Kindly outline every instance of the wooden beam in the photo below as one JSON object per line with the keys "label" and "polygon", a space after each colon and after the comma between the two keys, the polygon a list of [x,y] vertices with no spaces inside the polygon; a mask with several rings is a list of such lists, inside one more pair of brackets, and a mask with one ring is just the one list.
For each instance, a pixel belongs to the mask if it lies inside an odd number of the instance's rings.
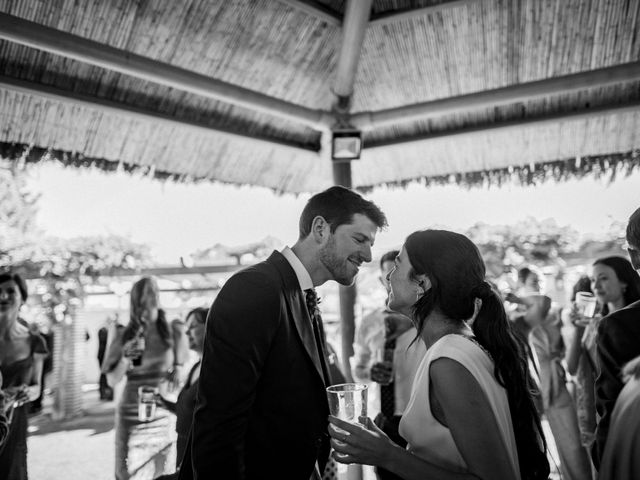
{"label": "wooden beam", "polygon": [[0,12],[0,38],[30,47],[166,86],[221,101],[303,124],[321,130],[334,123],[331,113],[312,109],[269,96],[168,64],[157,61],[119,49]]}
{"label": "wooden beam", "polygon": [[110,269],[100,272],[101,276],[119,277],[126,276],[170,276],[193,275],[201,275],[219,273],[233,273],[250,265],[201,265],[203,266],[183,267],[161,266],[141,269],[138,271],[133,271],[129,269]]}
{"label": "wooden beam", "polygon": [[[138,269],[134,270],[121,268],[110,268],[98,272],[98,277],[129,277],[152,276],[173,276],[196,275],[201,275],[219,273],[233,273],[250,265],[201,265],[203,266],[185,267],[163,266]],[[32,271],[20,271],[22,277],[27,280],[41,279],[42,277],[38,268]]]}
{"label": "wooden beam", "polygon": [[320,3],[309,0],[278,0],[279,2],[288,6],[294,9],[299,10],[307,14],[325,22],[330,25],[339,27],[343,21],[339,14]]}
{"label": "wooden beam", "polygon": [[425,142],[433,139],[451,136],[482,134],[494,130],[508,129],[518,130],[524,127],[558,123],[564,121],[589,119],[601,117],[609,115],[640,112],[640,101],[638,102],[633,102],[618,106],[610,106],[598,107],[586,110],[562,113],[536,118],[496,123],[466,128],[448,130],[434,133],[411,137],[399,138],[377,142],[366,142],[366,149],[368,150],[396,146],[402,144]]}
{"label": "wooden beam", "polygon": [[244,132],[217,126],[216,127],[188,120],[179,119],[166,114],[129,105],[64,90],[49,86],[12,78],[4,75],[0,75],[0,88],[14,91],[30,95],[34,95],[60,102],[73,104],[103,112],[174,127],[185,128],[201,133],[222,135],[232,140],[250,141],[269,149],[277,144],[280,148],[293,149],[297,152],[301,150],[319,152],[320,144],[312,148],[299,143],[269,137],[250,134]]}
{"label": "wooden beam", "polygon": [[[204,292],[220,290],[221,287],[217,285],[213,285],[208,287],[202,287],[180,288],[159,288],[159,293],[200,293]],[[98,291],[87,293],[87,296],[94,296],[115,295],[119,295],[109,289],[104,291]],[[131,292],[127,291],[124,295],[128,295]]]}
{"label": "wooden beam", "polygon": [[373,0],[351,0],[347,2],[344,22],[342,32],[342,40],[336,68],[336,78],[334,84],[334,93],[339,97],[350,97],[353,91],[353,87],[358,64],[361,54],[362,47]]}
{"label": "wooden beam", "polygon": [[534,99],[627,82],[640,81],[640,61],[574,74],[464,95],[410,105],[374,112],[365,112],[357,113],[351,116],[351,124],[364,130],[393,125],[400,123],[413,122],[455,113],[463,113],[481,109],[521,102],[525,102]]}
{"label": "wooden beam", "polygon": [[446,10],[454,8],[461,8],[480,1],[478,0],[454,0],[442,3],[419,8],[397,11],[393,11],[372,15],[369,23],[370,27],[374,27],[391,24],[403,20],[408,20],[423,16],[429,15]]}

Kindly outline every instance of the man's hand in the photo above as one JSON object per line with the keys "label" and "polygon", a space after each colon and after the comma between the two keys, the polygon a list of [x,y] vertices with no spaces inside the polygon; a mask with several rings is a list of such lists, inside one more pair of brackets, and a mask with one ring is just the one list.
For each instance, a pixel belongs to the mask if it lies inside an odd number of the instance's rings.
{"label": "man's hand", "polygon": [[391,362],[377,362],[372,365],[370,375],[371,380],[382,385],[389,385],[393,380],[393,368]]}

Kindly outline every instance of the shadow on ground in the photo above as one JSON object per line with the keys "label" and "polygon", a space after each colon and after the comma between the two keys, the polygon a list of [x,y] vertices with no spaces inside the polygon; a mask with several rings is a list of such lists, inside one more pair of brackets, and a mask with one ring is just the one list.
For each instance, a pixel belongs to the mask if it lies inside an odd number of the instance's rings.
{"label": "shadow on ground", "polygon": [[29,436],[45,435],[62,431],[85,430],[93,430],[92,435],[97,435],[114,429],[114,411],[105,411],[96,412],[85,412],[83,415],[73,419],[61,421],[56,421],[52,419],[50,414],[41,414],[30,418],[29,425]]}

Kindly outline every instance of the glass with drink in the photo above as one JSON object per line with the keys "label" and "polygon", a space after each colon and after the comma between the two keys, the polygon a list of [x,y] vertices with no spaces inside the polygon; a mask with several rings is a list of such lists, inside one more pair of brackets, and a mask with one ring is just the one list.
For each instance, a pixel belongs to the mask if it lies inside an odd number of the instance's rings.
{"label": "glass with drink", "polygon": [[585,319],[581,323],[589,323],[589,320],[595,316],[597,301],[594,295],[590,292],[576,292],[575,304],[578,312]]}
{"label": "glass with drink", "polygon": [[148,422],[154,420],[157,406],[156,403],[156,397],[158,394],[158,388],[150,386],[142,386],[138,388],[138,420],[141,422]]}
{"label": "glass with drink", "polygon": [[[346,383],[331,386],[326,389],[328,399],[330,414],[340,419],[353,423],[359,422],[359,417],[367,417],[367,393],[368,385],[357,383]],[[344,464],[338,463],[338,473],[345,473],[347,468]],[[338,427],[332,426],[337,431],[342,431]]]}

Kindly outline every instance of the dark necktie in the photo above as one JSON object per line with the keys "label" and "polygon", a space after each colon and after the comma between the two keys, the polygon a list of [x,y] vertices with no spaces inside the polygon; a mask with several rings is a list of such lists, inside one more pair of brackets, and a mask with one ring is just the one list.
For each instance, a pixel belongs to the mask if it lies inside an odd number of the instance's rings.
{"label": "dark necktie", "polygon": [[[395,415],[395,393],[394,382],[393,380],[387,385],[381,385],[380,395],[381,403],[381,413],[386,417],[390,419]],[[393,360],[396,343],[396,337],[393,333],[393,328],[391,323],[385,317],[385,338],[383,360],[384,362],[388,362],[393,366]]]}
{"label": "dark necktie", "polygon": [[328,371],[326,362],[327,354],[322,318],[318,306],[318,298],[315,289],[307,289],[305,292],[306,304],[311,320],[317,349],[324,378],[325,385],[330,385],[330,377]]}

